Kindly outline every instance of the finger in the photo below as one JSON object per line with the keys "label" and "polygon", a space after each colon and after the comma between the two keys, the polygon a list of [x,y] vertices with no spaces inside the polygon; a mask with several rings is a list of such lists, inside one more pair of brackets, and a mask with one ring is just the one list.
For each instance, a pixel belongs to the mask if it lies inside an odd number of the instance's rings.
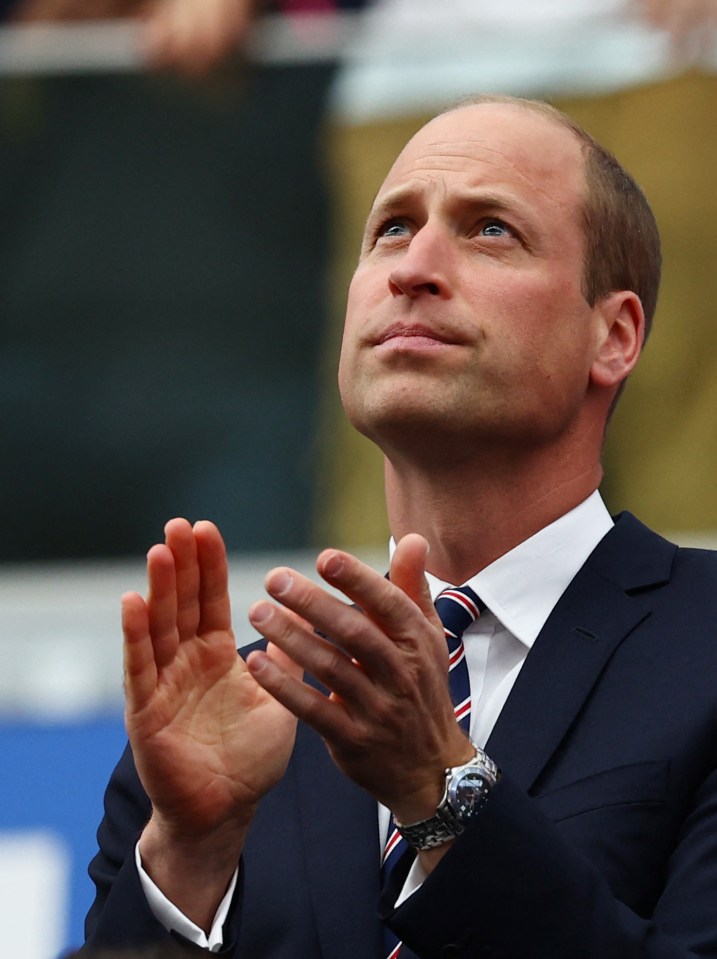
{"label": "finger", "polygon": [[176,575],[173,552],[164,544],[159,544],[152,547],[147,555],[147,567],[149,588],[146,606],[148,619],[148,627],[154,651],[154,657],[159,670],[166,666],[175,656],[179,641],[179,635],[177,629],[177,604]]}
{"label": "finger", "polygon": [[660,0],[640,0],[644,17],[655,26],[669,34],[675,56],[684,60],[697,53],[709,25],[712,0]]}
{"label": "finger", "polygon": [[197,71],[189,44],[192,36],[192,6],[184,0],[157,0],[146,10],[144,28],[144,41],[145,53],[150,64],[156,68],[175,67],[190,74]]}
{"label": "finger", "polygon": [[188,18],[186,25],[187,50],[192,46],[204,69],[214,66],[225,56],[238,49],[240,42],[244,40],[252,21],[254,12],[254,0],[205,0],[201,5],[194,0],[175,0],[184,5]]}
{"label": "finger", "polygon": [[166,51],[171,43],[172,25],[172,3],[165,0],[157,0],[146,7],[142,16],[142,44],[145,58],[149,64],[156,68],[160,68],[163,64],[166,56]]}
{"label": "finger", "polygon": [[202,4],[193,0],[159,0],[148,12],[145,30],[147,56],[155,67],[174,67],[190,76],[200,76],[208,72],[229,50],[235,44],[235,22],[241,17],[244,0],[203,0]]}
{"label": "finger", "polygon": [[290,675],[300,680],[303,679],[304,671],[302,667],[288,656],[286,653],[273,643],[269,643],[266,652],[269,657],[282,669]]}
{"label": "finger", "polygon": [[419,534],[407,534],[399,540],[391,561],[389,576],[390,581],[410,597],[427,619],[440,628],[440,623],[426,578],[426,564],[429,547],[427,540]]}
{"label": "finger", "polygon": [[639,15],[649,23],[656,25],[660,25],[664,15],[663,6],[663,0],[633,0],[628,9],[632,7],[636,9]]}
{"label": "finger", "polygon": [[326,739],[332,741],[351,738],[351,723],[344,709],[337,703],[298,679],[296,675],[286,670],[276,658],[267,652],[258,650],[251,653],[247,658],[247,668],[256,681],[275,699],[299,719],[306,722]]}
{"label": "finger", "polygon": [[[293,665],[287,672],[293,673],[295,666],[308,672],[322,683],[327,689],[352,702],[364,699],[371,692],[371,684],[365,673],[351,657],[333,643],[317,634],[314,628],[291,610],[262,601],[252,605],[249,611],[249,618],[252,625],[268,639],[272,647],[281,652]],[[283,665],[275,653],[271,654],[276,664]]]}
{"label": "finger", "polygon": [[200,593],[198,634],[202,635],[208,632],[220,630],[231,631],[231,609],[228,588],[228,565],[224,541],[216,525],[208,521],[199,521],[194,525],[194,530],[200,574]]}
{"label": "finger", "polygon": [[124,679],[127,710],[136,713],[147,703],[156,689],[158,676],[153,647],[149,629],[149,621],[145,602],[137,593],[127,593],[122,596],[122,626],[124,637]]}
{"label": "finger", "polygon": [[[412,647],[418,638],[425,634],[427,625],[433,630],[436,624],[436,618],[422,592],[417,578],[423,574],[425,559],[416,559],[415,553],[420,554],[420,539],[409,541],[405,550],[400,551],[398,564],[403,581],[412,588],[416,598],[346,552],[328,550],[321,554],[317,561],[317,570],[328,583],[337,588],[358,605],[377,626],[396,643],[405,643]],[[418,567],[409,574],[412,563]],[[417,604],[418,598],[426,608]]]}
{"label": "finger", "polygon": [[[245,4],[236,0],[205,0],[201,25],[203,38],[205,64],[209,67],[214,66],[224,57],[237,49],[240,36],[245,28],[248,14],[244,9]],[[193,0],[193,10],[199,11],[203,8]]]}
{"label": "finger", "polygon": [[[325,589],[293,570],[281,567],[267,573],[265,584],[270,595],[285,607],[299,616],[301,620],[311,624],[308,631],[313,635],[313,626],[351,658],[356,659],[367,672],[377,678],[386,679],[400,669],[400,657],[394,638],[388,638],[381,630],[363,611],[328,593]],[[379,575],[369,571],[384,585],[398,592]],[[314,667],[302,664],[324,683],[326,679],[314,672]]]}
{"label": "finger", "polygon": [[176,586],[176,607],[175,620],[180,642],[197,634],[200,618],[200,570],[197,546],[192,526],[186,519],[177,518],[169,521],[165,527],[165,541],[174,558]]}
{"label": "finger", "polygon": [[174,0],[175,14],[172,41],[171,59],[175,66],[189,75],[203,75],[211,66],[212,50],[211,10],[208,18],[206,0],[202,5],[193,0]]}

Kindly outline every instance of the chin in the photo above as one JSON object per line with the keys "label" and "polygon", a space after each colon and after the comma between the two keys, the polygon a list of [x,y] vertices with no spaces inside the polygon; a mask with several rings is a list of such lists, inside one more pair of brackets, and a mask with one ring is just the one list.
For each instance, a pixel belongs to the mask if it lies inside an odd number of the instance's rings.
{"label": "chin", "polygon": [[347,414],[352,425],[361,433],[387,453],[390,449],[399,449],[418,445],[433,449],[443,443],[447,437],[455,431],[457,420],[455,414],[438,408],[433,404],[427,407],[425,403],[388,403],[385,402],[351,410],[347,409]]}

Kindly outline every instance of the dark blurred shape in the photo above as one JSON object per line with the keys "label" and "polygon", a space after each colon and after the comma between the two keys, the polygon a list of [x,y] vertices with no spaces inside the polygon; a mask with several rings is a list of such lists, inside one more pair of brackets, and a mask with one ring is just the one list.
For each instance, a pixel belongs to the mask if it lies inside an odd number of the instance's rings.
{"label": "dark blurred shape", "polygon": [[61,959],[185,959],[189,956],[196,956],[200,954],[197,949],[191,949],[191,947],[181,947],[178,943],[176,946],[165,944],[134,949],[89,950],[85,949],[65,954]]}
{"label": "dark blurred shape", "polygon": [[314,375],[324,309],[325,198],[316,158],[316,139],[329,67],[261,70],[213,95],[163,77],[107,76],[4,82],[0,88],[0,320],[0,448],[2,471],[0,560],[10,561],[137,553],[154,541],[169,516],[212,517],[222,526],[230,549],[296,548],[307,544],[312,484],[311,453],[316,397]]}

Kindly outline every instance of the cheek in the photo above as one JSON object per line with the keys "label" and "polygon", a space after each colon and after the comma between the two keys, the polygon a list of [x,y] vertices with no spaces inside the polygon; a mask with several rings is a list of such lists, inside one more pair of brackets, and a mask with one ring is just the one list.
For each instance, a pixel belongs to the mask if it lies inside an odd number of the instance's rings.
{"label": "cheek", "polygon": [[524,282],[498,287],[492,293],[492,300],[499,323],[509,338],[528,349],[543,353],[563,349],[569,354],[579,345],[588,332],[589,308],[577,286],[567,280],[562,283],[551,282],[547,283],[537,277]]}
{"label": "cheek", "polygon": [[378,300],[377,283],[365,275],[359,267],[354,276],[349,287],[339,363],[339,377],[347,375],[347,370],[354,362],[362,337],[366,335],[371,323],[371,318],[375,311],[374,305]]}
{"label": "cheek", "polygon": [[516,381],[524,377],[522,388],[559,401],[560,396],[584,390],[589,372],[591,334],[589,309],[580,295],[570,288],[558,289],[539,284],[526,285],[494,297],[493,321],[486,327],[486,340],[494,340],[493,346],[504,355],[506,375]]}
{"label": "cheek", "polygon": [[348,304],[338,359],[338,380],[339,392],[345,405],[352,390],[352,386],[358,377],[359,342],[362,329],[364,325],[361,321],[360,315],[352,309],[352,303]]}
{"label": "cheek", "polygon": [[338,382],[339,394],[345,403],[347,388],[351,381],[350,364],[348,359],[346,346],[342,345],[339,357],[338,366]]}

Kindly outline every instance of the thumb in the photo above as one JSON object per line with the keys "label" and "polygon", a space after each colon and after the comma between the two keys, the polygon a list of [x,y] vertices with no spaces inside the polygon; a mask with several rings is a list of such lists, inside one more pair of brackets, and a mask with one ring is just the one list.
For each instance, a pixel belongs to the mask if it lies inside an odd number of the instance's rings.
{"label": "thumb", "polygon": [[391,561],[389,579],[413,600],[428,620],[437,626],[441,626],[430,592],[425,573],[429,546],[427,540],[419,534],[412,533],[406,535],[398,542]]}

